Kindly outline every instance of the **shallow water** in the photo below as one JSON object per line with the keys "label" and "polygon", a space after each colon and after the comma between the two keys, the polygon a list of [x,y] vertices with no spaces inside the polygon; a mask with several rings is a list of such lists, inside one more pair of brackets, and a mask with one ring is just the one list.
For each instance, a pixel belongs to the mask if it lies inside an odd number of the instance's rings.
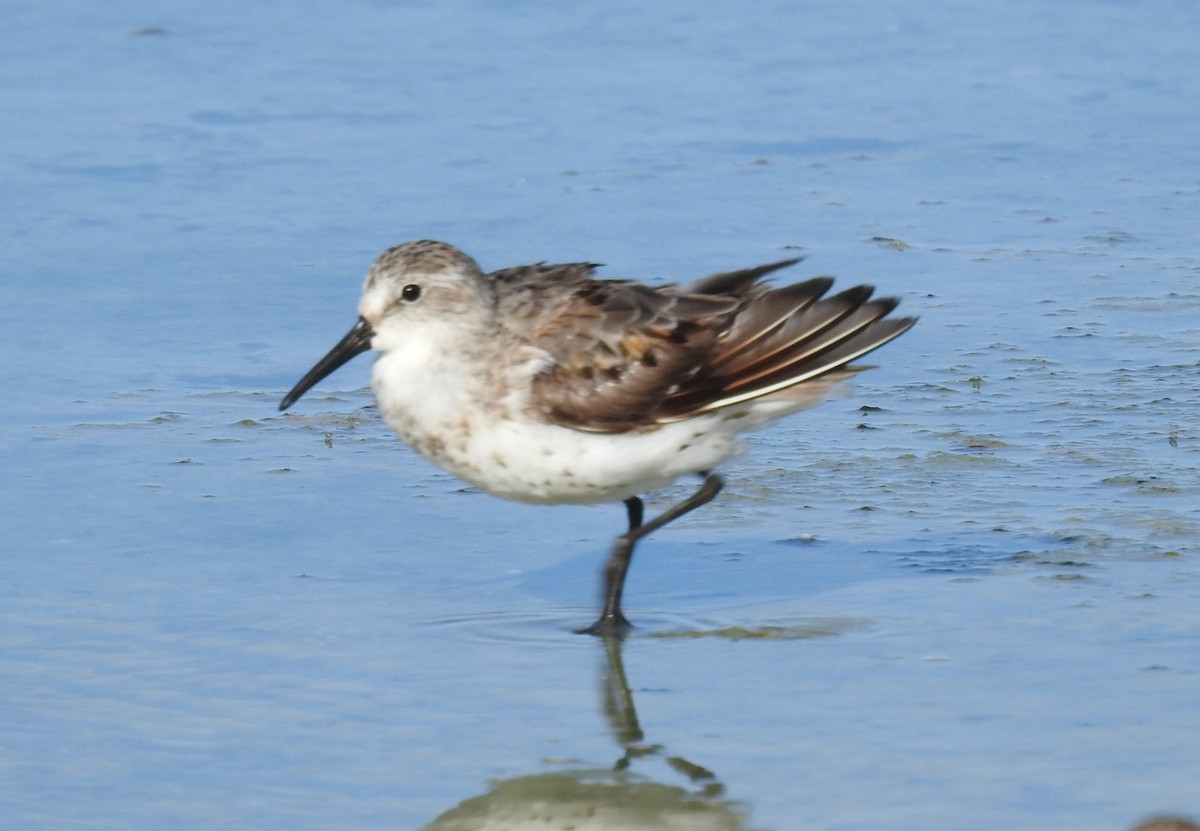
{"label": "shallow water", "polygon": [[[1126,828],[1151,813],[1200,813],[1200,603],[1200,260],[1197,256],[1200,11],[1191,2],[1074,2],[1051,4],[610,4],[590,10],[525,3],[206,4],[202,9],[130,2],[17,5],[1,19],[0,100],[11,127],[0,136],[6,275],[1,284],[5,578],[0,587],[0,823],[9,828],[464,828],[541,813],[583,827],[796,828]],[[492,268],[539,259],[605,261],[605,274],[675,280],[803,252],[797,272],[873,281],[922,322],[876,355],[852,393],[751,437],[718,502],[644,543],[629,579],[628,610],[638,629],[617,654],[570,630],[591,620],[599,568],[622,508],[533,508],[490,499],[415,459],[376,418],[362,357],[280,416],[278,398],[351,324],[361,275],[380,248],[416,237],[447,238]],[[653,494],[652,510],[686,492]]]}

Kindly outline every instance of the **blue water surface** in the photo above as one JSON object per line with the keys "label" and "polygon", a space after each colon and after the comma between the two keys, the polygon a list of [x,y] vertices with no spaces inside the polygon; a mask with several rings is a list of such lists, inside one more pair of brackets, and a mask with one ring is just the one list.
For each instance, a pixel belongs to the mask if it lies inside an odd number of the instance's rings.
{"label": "blue water surface", "polygon": [[[525,827],[538,811],[584,828],[1123,829],[1154,813],[1200,814],[1200,232],[1200,6],[1186,0],[847,3],[617,2],[594,6],[524,2],[66,3],[11,2],[0,17],[0,209],[4,278],[0,283],[4,572],[0,587],[0,826],[25,829]],[[539,260],[605,262],[604,274],[667,281],[804,254],[794,273],[872,282],[921,322],[873,357],[853,392],[751,437],[719,501],[643,544],[626,597],[637,631],[617,654],[570,630],[591,620],[599,566],[624,517],[621,506],[538,508],[501,503],[426,465],[392,437],[371,406],[364,356],[280,415],[277,400],[352,323],[362,274],[383,247],[428,236],[457,244],[490,269]],[[684,487],[651,497],[652,511],[687,493]]]}

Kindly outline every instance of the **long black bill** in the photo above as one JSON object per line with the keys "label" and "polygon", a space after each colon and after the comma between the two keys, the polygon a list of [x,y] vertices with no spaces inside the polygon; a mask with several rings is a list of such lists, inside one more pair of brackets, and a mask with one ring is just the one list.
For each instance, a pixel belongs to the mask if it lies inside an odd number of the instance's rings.
{"label": "long black bill", "polygon": [[345,337],[306,374],[281,401],[279,407],[281,411],[286,410],[314,385],[359,354],[370,349],[371,341],[375,333],[368,322],[360,317],[358,321]]}

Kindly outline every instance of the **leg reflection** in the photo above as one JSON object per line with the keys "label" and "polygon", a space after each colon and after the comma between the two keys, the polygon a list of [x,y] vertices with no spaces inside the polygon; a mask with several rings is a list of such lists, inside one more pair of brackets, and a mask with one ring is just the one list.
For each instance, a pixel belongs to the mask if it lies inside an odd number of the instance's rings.
{"label": "leg reflection", "polygon": [[604,639],[605,663],[601,673],[601,694],[603,711],[618,744],[625,751],[613,768],[619,771],[627,770],[637,758],[662,757],[667,765],[699,787],[703,797],[718,797],[724,793],[724,787],[713,772],[682,757],[664,755],[665,748],[658,744],[645,744],[645,736],[639,722],[632,692],[629,685],[622,657],[624,641],[616,636]]}

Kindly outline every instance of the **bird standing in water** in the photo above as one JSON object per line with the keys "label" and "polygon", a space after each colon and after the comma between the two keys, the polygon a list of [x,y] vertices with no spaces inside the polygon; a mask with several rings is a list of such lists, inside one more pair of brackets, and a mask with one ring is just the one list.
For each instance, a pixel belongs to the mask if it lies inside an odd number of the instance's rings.
{"label": "bird standing in water", "polygon": [[[776,289],[760,281],[764,276],[799,261],[793,259],[706,277],[690,284],[650,287],[633,281],[596,279],[594,263],[532,264],[484,274],[473,259],[446,243],[426,240],[402,244],[385,251],[369,269],[354,328],[281,400],[285,411],[311,387],[357,355],[372,348],[381,353],[372,370],[372,387],[381,413],[397,434],[424,458],[494,496],[540,504],[624,502],[629,528],[618,537],[604,570],[604,606],[597,621],[580,632],[604,636],[623,636],[631,626],[620,608],[624,583],[635,545],[648,534],[714,499],[723,484],[713,469],[739,451],[738,435],[820,402],[834,385],[862,369],[848,364],[904,333],[916,318],[888,318],[898,300],[872,297],[871,286],[858,286],[827,297],[834,280],[822,276]],[[646,522],[640,495],[693,473],[703,478],[698,491]]]}

